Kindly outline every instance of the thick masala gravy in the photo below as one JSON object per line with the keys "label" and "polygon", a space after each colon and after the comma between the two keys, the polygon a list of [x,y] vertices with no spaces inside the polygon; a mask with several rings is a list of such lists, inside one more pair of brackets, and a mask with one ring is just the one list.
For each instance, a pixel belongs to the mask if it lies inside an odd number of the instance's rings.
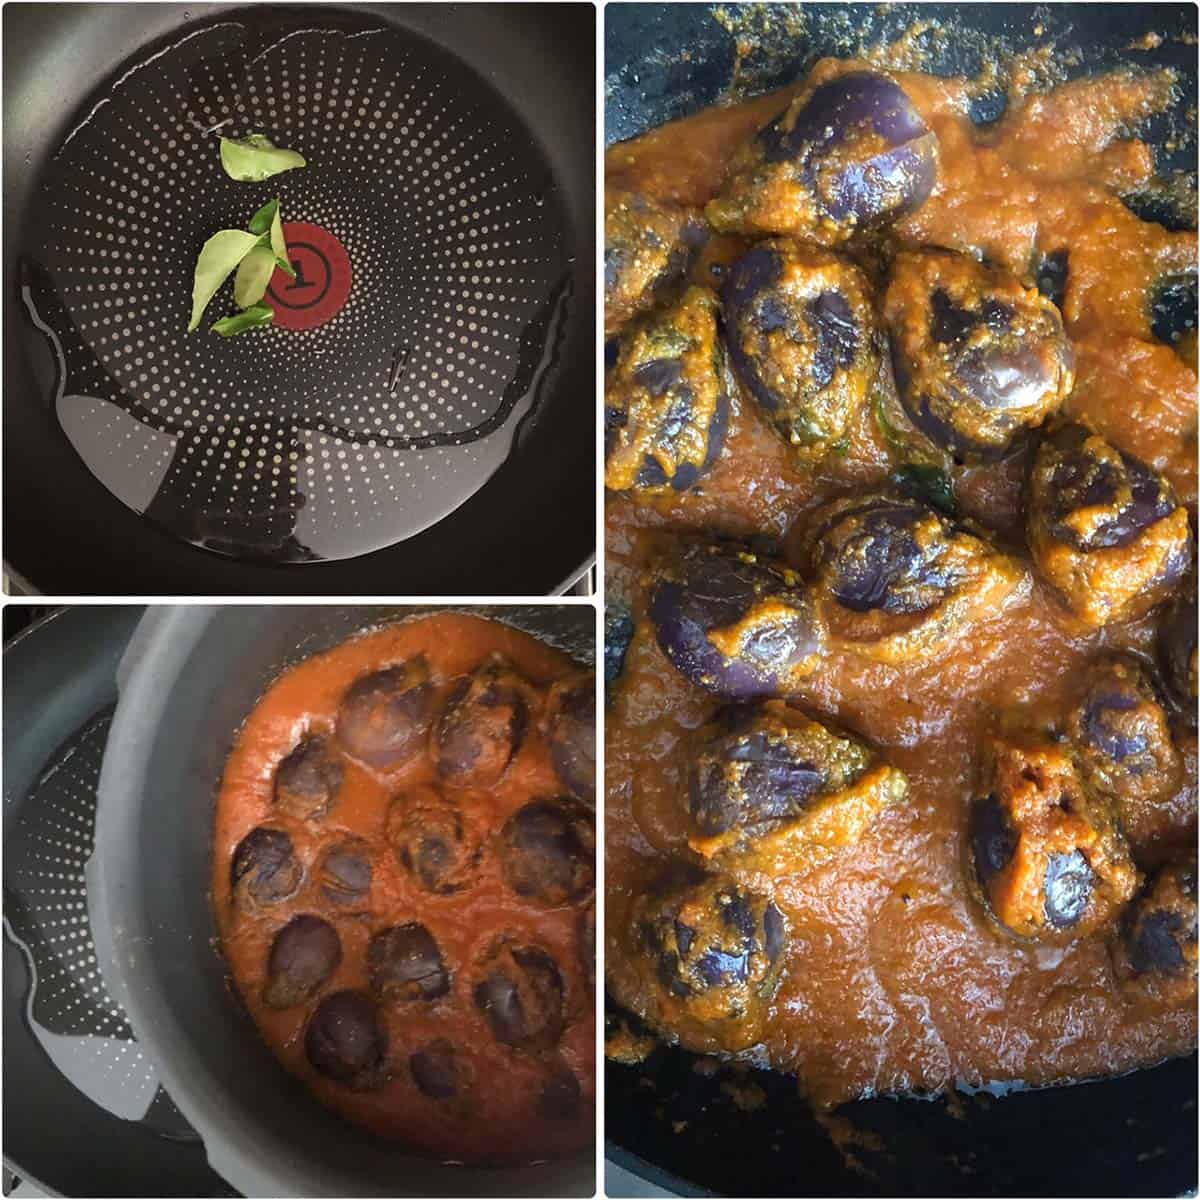
{"label": "thick masala gravy", "polygon": [[[1195,1005],[1121,989],[1106,939],[1092,936],[1052,948],[1021,943],[991,923],[968,887],[967,813],[985,735],[1004,714],[1061,712],[1074,699],[1085,665],[1105,650],[1127,649],[1151,659],[1158,615],[1085,633],[1035,580],[1032,589],[925,665],[892,666],[833,654],[790,698],[863,737],[909,777],[909,797],[885,811],[862,841],[805,879],[778,881],[777,897],[792,931],[761,1043],[748,1056],[795,1075],[815,1103],[828,1106],[854,1097],[1010,1081],[1039,1085],[1118,1073],[1189,1051],[1196,1043]],[[1086,417],[1106,438],[1164,474],[1196,520],[1196,380],[1195,337],[1168,346],[1151,331],[1151,300],[1161,278],[1196,269],[1196,236],[1140,220],[1118,198],[1149,182],[1154,171],[1150,147],[1126,135],[1131,126],[1170,103],[1172,82],[1162,71],[1077,79],[1046,93],[1012,98],[1006,116],[990,127],[969,120],[970,81],[893,72],[939,142],[938,180],[930,199],[891,230],[901,245],[931,245],[980,255],[1028,280],[1038,256],[1067,250],[1070,266],[1061,315],[1075,355],[1076,383],[1065,410]],[[720,701],[688,683],[661,653],[645,614],[646,570],[652,554],[679,535],[730,536],[787,550],[805,527],[805,514],[828,498],[881,485],[899,463],[867,404],[841,452],[802,467],[748,398],[735,392],[726,441],[711,472],[692,489],[665,499],[607,495],[609,597],[629,602],[636,628],[606,714],[606,971],[610,990],[620,1003],[639,1010],[639,978],[624,947],[631,902],[668,856],[686,855],[687,738],[719,709]],[[868,63],[824,59],[797,85],[750,101],[704,111],[609,149],[606,184],[699,210],[715,196],[736,148],[798,96]],[[1127,813],[1126,836],[1142,870],[1194,843],[1197,829],[1195,735],[1181,734],[1185,779],[1173,798]],[[953,469],[959,508],[1010,545],[1021,546],[1026,454],[996,464]],[[738,257],[747,243],[714,235],[692,269],[693,281],[721,286],[712,266]]]}
{"label": "thick masala gravy", "polygon": [[[543,728],[545,694],[554,682],[581,675],[568,656],[506,625],[466,615],[445,613],[389,625],[306,659],[279,677],[248,716],[227,762],[216,809],[212,891],[223,953],[246,1006],[271,1051],[322,1103],[377,1134],[450,1161],[529,1162],[568,1154],[590,1144],[594,1135],[594,1002],[580,939],[581,918],[590,900],[546,906],[514,894],[499,864],[495,841],[507,818],[532,799],[562,795]],[[425,786],[442,786],[428,746],[397,770],[373,770],[344,752],[335,804],[320,819],[299,819],[280,810],[274,784],[280,763],[308,736],[333,739],[343,698],[356,679],[424,655],[438,712],[456,683],[497,653],[532,686],[530,718],[524,740],[496,785],[453,791],[465,819],[482,832],[482,849],[469,885],[447,894],[430,893],[399,861],[387,839],[389,806]],[[351,1086],[317,1072],[306,1054],[305,1030],[320,999],[347,989],[369,993],[368,945],[373,933],[418,921],[436,938],[448,977],[449,988],[433,999],[383,998],[378,1008],[387,1036],[382,1070],[370,1086]],[[552,1044],[531,1049],[500,1043],[474,996],[489,947],[505,936],[552,957],[562,982],[562,1029]],[[264,1003],[268,956],[277,932],[300,914],[314,914],[334,925],[341,942],[341,961],[316,996],[282,1009]],[[231,883],[231,862],[239,843],[258,826],[286,832],[305,875],[295,895],[251,912],[237,902]],[[322,848],[347,839],[364,840],[373,872],[366,901],[350,905],[332,904],[319,886],[314,867]],[[457,1063],[457,1089],[453,1096],[431,1096],[417,1086],[411,1065],[414,1051],[448,1042]]]}

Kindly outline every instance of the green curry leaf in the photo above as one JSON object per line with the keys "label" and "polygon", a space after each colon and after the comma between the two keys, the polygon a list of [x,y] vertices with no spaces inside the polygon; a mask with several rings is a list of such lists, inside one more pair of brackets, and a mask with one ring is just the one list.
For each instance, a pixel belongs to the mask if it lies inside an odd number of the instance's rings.
{"label": "green curry leaf", "polygon": [[264,135],[255,133],[243,139],[220,138],[221,161],[226,173],[235,180],[246,182],[261,182],[285,171],[306,166],[306,160],[297,152],[276,147]]}
{"label": "green curry leaf", "polygon": [[231,337],[250,329],[270,324],[274,318],[274,310],[266,303],[258,303],[235,315],[225,317],[213,324],[210,330],[226,338]]}
{"label": "green curry leaf", "polygon": [[205,309],[218,289],[243,260],[260,242],[260,238],[252,233],[240,230],[220,230],[206,241],[197,260],[194,276],[191,317],[188,327],[189,334],[197,328]]}
{"label": "green curry leaf", "polygon": [[288,275],[295,279],[295,272],[291,265],[289,254],[283,231],[280,213],[277,205],[270,227],[270,245],[278,266]]}
{"label": "green curry leaf", "polygon": [[947,473],[936,467],[907,462],[899,467],[893,477],[897,485],[904,494],[926,502],[947,516],[954,516],[957,512],[957,503],[951,478]]}
{"label": "green curry leaf", "polygon": [[234,299],[239,308],[246,309],[258,303],[265,294],[276,265],[274,253],[268,245],[260,243],[253,248],[239,264],[234,283]]}
{"label": "green curry leaf", "polygon": [[247,228],[251,233],[261,236],[268,233],[279,211],[280,201],[278,196],[261,207],[252,217]]}

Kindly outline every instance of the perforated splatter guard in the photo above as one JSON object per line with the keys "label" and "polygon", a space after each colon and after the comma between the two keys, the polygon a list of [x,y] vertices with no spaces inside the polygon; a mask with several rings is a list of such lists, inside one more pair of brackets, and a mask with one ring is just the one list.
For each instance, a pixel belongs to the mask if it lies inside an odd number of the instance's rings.
{"label": "perforated splatter guard", "polygon": [[93,850],[98,781],[112,716],[111,709],[89,720],[54,752],[27,797],[23,797],[6,846],[5,927],[25,956],[32,984],[25,1001],[27,1022],[53,1065],[95,1103],[123,1119],[140,1122],[157,1132],[176,1139],[196,1137],[158,1082],[157,1071],[142,1053],[124,1012],[108,992],[98,964],[88,916],[85,865]]}
{"label": "perforated splatter guard", "polygon": [[[258,11],[199,28],[127,66],[66,138],[46,172],[20,280],[31,337],[50,347],[55,365],[54,409],[61,427],[91,471],[125,504],[194,544],[235,557],[283,561],[345,558],[400,541],[442,518],[481,486],[509,453],[516,425],[550,375],[565,315],[570,247],[555,181],[540,149],[515,112],[465,63],[418,35],[321,8],[303,29]],[[278,310],[276,325],[225,340],[207,331],[214,320],[235,311],[230,282],[217,294],[199,331],[187,336],[194,263],[204,241],[220,228],[244,228],[253,212],[278,195],[298,279],[276,272],[267,300]],[[259,184],[235,183],[220,166],[218,137],[256,133],[303,154],[310,165]]]}

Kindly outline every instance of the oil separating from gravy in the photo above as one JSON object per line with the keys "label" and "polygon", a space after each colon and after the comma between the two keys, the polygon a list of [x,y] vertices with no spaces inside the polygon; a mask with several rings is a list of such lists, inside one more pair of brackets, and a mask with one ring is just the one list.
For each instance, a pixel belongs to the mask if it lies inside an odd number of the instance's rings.
{"label": "oil separating from gravy", "polygon": [[[982,737],[1003,712],[1063,713],[1088,662],[1107,649],[1152,653],[1153,618],[1082,635],[1037,585],[1029,597],[966,633],[933,663],[896,667],[834,656],[792,698],[865,737],[910,778],[909,799],[885,812],[861,843],[801,882],[779,884],[792,935],[757,1060],[795,1074],[814,1104],[830,1105],[859,1096],[1015,1080],[1035,1085],[1127,1071],[1190,1050],[1196,1042],[1196,1009],[1121,991],[1103,937],[1050,948],[1021,944],[994,929],[967,889],[965,826]],[[1015,101],[1000,122],[979,129],[969,120],[970,81],[892,73],[939,139],[939,183],[925,205],[893,227],[899,243],[941,246],[982,256],[1028,279],[1038,254],[1068,250],[1069,278],[1061,313],[1076,356],[1077,382],[1065,410],[1086,416],[1103,435],[1163,473],[1196,518],[1196,363],[1151,333],[1151,295],[1160,278],[1196,269],[1196,235],[1141,221],[1118,199],[1153,178],[1151,150],[1124,132],[1171,100],[1171,79],[1163,72],[1122,73],[1074,82]],[[664,857],[685,851],[686,739],[720,707],[671,668],[645,620],[643,586],[649,555],[679,533],[782,540],[813,507],[834,495],[878,485],[897,466],[867,404],[843,454],[802,469],[751,404],[735,396],[727,441],[713,469],[694,489],[662,501],[607,495],[607,586],[632,607],[636,630],[606,714],[606,972],[613,996],[636,1010],[638,984],[622,940],[630,905]],[[698,209],[715,195],[734,149],[802,93],[868,62],[825,59],[798,84],[747,102],[707,110],[609,149],[606,184]],[[961,510],[1020,545],[1025,457],[954,472]],[[1182,745],[1187,780],[1172,799],[1133,814],[1126,832],[1143,869],[1196,838],[1196,749],[1194,736]],[[711,264],[738,256],[745,244],[714,237],[693,272],[713,287]]]}
{"label": "oil separating from gravy", "polygon": [[[383,1136],[450,1161],[529,1162],[566,1155],[591,1144],[594,1134],[595,1023],[593,990],[581,967],[578,906],[538,908],[514,895],[504,882],[495,853],[486,841],[474,886],[451,896],[420,890],[387,845],[385,833],[389,804],[399,793],[437,781],[434,761],[427,751],[392,773],[371,770],[345,755],[337,803],[320,822],[297,820],[279,811],[272,794],[277,766],[307,734],[333,735],[342,696],[360,676],[424,655],[437,690],[436,712],[455,683],[497,651],[540,692],[580,670],[566,655],[507,625],[450,612],[406,621],[366,633],[293,666],[276,680],[246,720],[226,765],[216,810],[212,894],[223,954],[248,1009],[270,1050],[324,1105]],[[319,998],[344,989],[369,989],[366,948],[373,932],[410,921],[423,922],[436,938],[451,979],[449,993],[433,1001],[379,1004],[388,1036],[388,1081],[378,1090],[353,1090],[316,1072],[305,1057],[305,1026]],[[551,1055],[527,1053],[497,1042],[473,999],[474,969],[499,934],[545,950],[555,961],[564,985],[566,1027]],[[342,942],[342,961],[315,999],[280,1011],[262,1003],[271,939],[293,916],[314,912],[335,926]],[[287,831],[307,874],[295,896],[250,915],[234,904],[229,870],[235,848],[258,825]],[[455,798],[484,817],[492,832],[531,798],[562,794],[535,708],[525,741],[498,784],[483,791],[458,791]],[[322,847],[344,837],[364,838],[372,845],[373,874],[368,903],[348,912],[324,899],[310,871]],[[452,1043],[469,1081],[451,1101],[437,1101],[421,1093],[407,1066],[411,1053],[439,1039]],[[563,1063],[580,1082],[581,1103],[549,1117],[538,1103],[549,1070]]]}

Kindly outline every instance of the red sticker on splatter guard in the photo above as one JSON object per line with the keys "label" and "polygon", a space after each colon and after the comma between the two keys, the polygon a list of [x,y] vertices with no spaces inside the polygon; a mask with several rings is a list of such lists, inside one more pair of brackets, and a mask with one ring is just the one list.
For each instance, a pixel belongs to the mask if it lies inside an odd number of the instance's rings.
{"label": "red sticker on splatter guard", "polygon": [[275,310],[275,324],[292,331],[313,329],[332,319],[343,307],[349,295],[352,280],[350,260],[342,244],[331,234],[319,226],[304,222],[289,222],[282,225],[291,263],[296,275],[294,279],[277,267],[269,285],[266,300]]}

